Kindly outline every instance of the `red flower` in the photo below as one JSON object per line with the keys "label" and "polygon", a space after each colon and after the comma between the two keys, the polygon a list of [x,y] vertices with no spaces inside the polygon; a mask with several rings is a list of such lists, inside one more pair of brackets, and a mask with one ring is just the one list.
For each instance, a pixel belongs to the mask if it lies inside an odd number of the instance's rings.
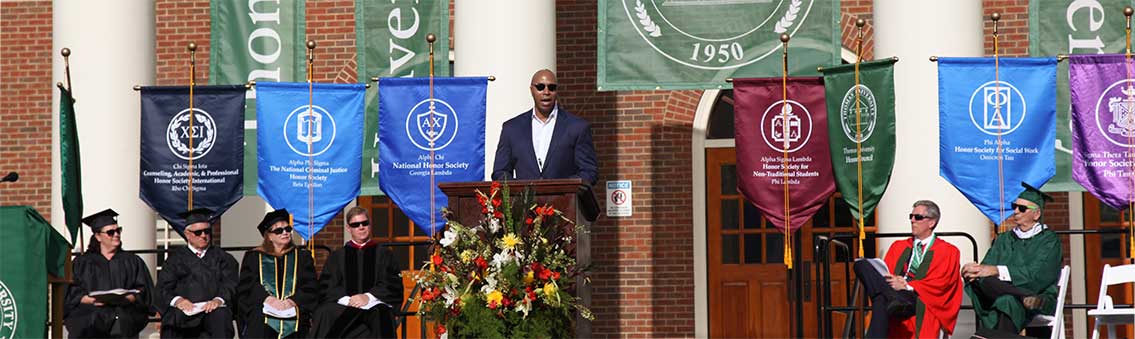
{"label": "red flower", "polygon": [[483,207],[481,211],[482,214],[487,214],[488,212],[488,211],[487,207]]}
{"label": "red flower", "polygon": [[525,223],[529,225],[532,225],[534,223],[534,219],[532,217],[528,217],[525,219]]}
{"label": "red flower", "polygon": [[552,271],[547,269],[541,269],[543,270],[537,272],[539,279],[544,280],[548,280],[552,275]]}
{"label": "red flower", "polygon": [[479,256],[474,261],[477,267],[478,267],[482,270],[487,269],[488,265],[488,264],[483,258]]}
{"label": "red flower", "polygon": [[492,203],[494,207],[498,207],[501,205],[502,201],[503,200],[498,197],[492,200]]}
{"label": "red flower", "polygon": [[501,186],[500,182],[494,181],[491,185],[491,190],[495,192],[501,188]]}
{"label": "red flower", "polygon": [[435,329],[435,334],[439,336],[440,336],[446,333],[447,332],[445,327],[443,325],[439,324],[438,324]]}
{"label": "red flower", "polygon": [[477,194],[476,197],[480,205],[485,206],[486,204],[487,198],[484,196],[480,194]]}
{"label": "red flower", "polygon": [[450,308],[450,314],[455,317],[458,316],[460,316],[461,312],[460,308],[455,305],[455,306]]}
{"label": "red flower", "polygon": [[537,216],[543,215],[545,214],[544,210],[546,209],[542,206],[537,206],[535,209]]}
{"label": "red flower", "polygon": [[529,285],[526,289],[527,298],[530,300],[536,300],[536,294],[534,289],[530,286]]}
{"label": "red flower", "polygon": [[499,210],[495,210],[494,213],[494,217],[499,219],[502,218],[503,218],[503,213]]}
{"label": "red flower", "polygon": [[552,279],[554,280],[558,280],[560,277],[560,273],[558,272],[552,272]]}
{"label": "red flower", "polygon": [[499,306],[496,301],[491,301],[488,303],[488,307],[491,309],[495,309]]}
{"label": "red flower", "polygon": [[443,262],[443,260],[441,256],[437,254],[435,254],[431,256],[431,262],[435,265],[441,265]]}
{"label": "red flower", "polygon": [[435,288],[429,288],[422,292],[422,299],[426,301],[430,301],[434,300],[436,296],[433,292]]}
{"label": "red flower", "polygon": [[555,209],[549,206],[545,208],[542,214],[545,216],[553,216],[555,213]]}

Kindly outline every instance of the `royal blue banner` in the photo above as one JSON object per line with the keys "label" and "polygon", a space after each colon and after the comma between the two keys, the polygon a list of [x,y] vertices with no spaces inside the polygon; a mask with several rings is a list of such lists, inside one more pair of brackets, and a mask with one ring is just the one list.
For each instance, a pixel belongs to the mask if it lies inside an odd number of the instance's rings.
{"label": "royal blue banner", "polygon": [[242,198],[244,134],[244,103],[245,87],[238,85],[228,86],[195,86],[193,90],[193,110],[189,106],[189,87],[142,87],[141,94],[140,198],[180,233],[187,226],[177,214],[188,209],[189,189],[193,191],[193,208],[209,208],[221,214]]}
{"label": "royal blue banner", "polygon": [[[379,186],[420,229],[431,235],[444,227],[445,221],[440,210],[448,205],[448,199],[437,187],[437,183],[446,182],[481,181],[484,177],[484,156],[487,78],[481,77],[464,78],[434,78],[433,101],[429,97],[429,78],[383,78],[379,80]],[[435,213],[431,224],[431,209]],[[434,176],[431,184],[431,167]]]}
{"label": "royal blue banner", "polygon": [[988,218],[999,224],[1013,213],[1009,206],[1023,190],[1022,181],[1039,188],[1055,174],[1054,150],[1055,134],[1056,58],[1001,58],[997,67],[993,58],[939,58],[940,158],[940,174],[963,194]]}
{"label": "royal blue banner", "polygon": [[258,193],[275,209],[286,208],[293,214],[295,231],[307,240],[318,232],[346,205],[357,197],[360,191],[360,176],[363,136],[364,84],[314,84],[310,96],[308,83],[263,83],[257,82],[257,123]]}

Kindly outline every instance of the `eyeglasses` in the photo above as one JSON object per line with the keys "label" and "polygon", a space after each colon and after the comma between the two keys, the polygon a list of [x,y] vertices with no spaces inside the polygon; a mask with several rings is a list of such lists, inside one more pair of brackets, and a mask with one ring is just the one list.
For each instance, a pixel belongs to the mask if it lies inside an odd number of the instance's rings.
{"label": "eyeglasses", "polygon": [[537,91],[543,91],[546,87],[549,91],[554,92],[557,90],[558,84],[553,84],[537,83],[532,85]]}
{"label": "eyeglasses", "polygon": [[284,227],[278,228],[271,230],[267,231],[269,232],[278,235],[288,232],[289,233],[293,231],[293,228],[290,226],[286,226]]}
{"label": "eyeglasses", "polygon": [[914,213],[908,215],[909,220],[910,219],[914,219],[916,221],[921,221],[926,219],[930,219],[932,217],[928,216],[919,214],[912,214]]}
{"label": "eyeglasses", "polygon": [[352,222],[348,223],[348,227],[355,228],[367,226],[371,225],[369,220],[363,220],[365,221],[356,222]]}
{"label": "eyeglasses", "polygon": [[199,237],[203,234],[207,235],[211,235],[212,233],[211,228],[205,228],[207,229],[195,230],[186,230],[187,233],[191,233]]}
{"label": "eyeglasses", "polygon": [[1036,206],[1029,206],[1020,204],[1012,203],[1011,206],[1012,209],[1016,210],[1021,213],[1024,213],[1029,210],[1034,210],[1039,208]]}
{"label": "eyeglasses", "polygon": [[124,228],[120,227],[115,229],[105,231],[101,231],[98,233],[102,233],[107,235],[108,236],[113,237],[117,235],[122,234]]}

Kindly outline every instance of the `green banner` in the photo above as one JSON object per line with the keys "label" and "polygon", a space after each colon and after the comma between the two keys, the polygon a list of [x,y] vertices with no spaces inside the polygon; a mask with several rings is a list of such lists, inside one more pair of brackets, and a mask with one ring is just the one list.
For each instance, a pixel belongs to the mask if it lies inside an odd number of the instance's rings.
{"label": "green banner", "polygon": [[[1125,49],[1125,17],[1122,10],[1127,6],[1135,6],[1135,0],[1105,0],[1056,2],[1044,0],[1030,0],[1029,43],[1030,54],[1034,56],[1051,56],[1059,54],[1087,54],[1122,53]],[[1068,66],[1066,61],[1058,64],[1057,81],[1057,120],[1055,148],[1056,175],[1042,188],[1046,191],[1084,191],[1084,188],[1071,179],[1072,159],[1072,142],[1070,112],[1070,93],[1068,87]]]}
{"label": "green banner", "polygon": [[[838,189],[856,219],[862,213],[864,217],[871,215],[885,191],[892,173],[895,153],[895,117],[893,68],[894,59],[860,63],[857,86],[854,64],[823,68],[825,95],[827,101],[829,142],[831,147],[832,165]],[[862,194],[860,194],[860,181],[862,185]]]}
{"label": "green banner", "polygon": [[[303,0],[252,0],[246,1],[212,0],[210,4],[211,18],[210,85],[243,84],[250,80],[261,81],[302,81],[306,79],[305,8]],[[244,195],[256,195],[257,177],[255,97],[256,93],[254,88],[246,93],[244,168]]]}
{"label": "green banner", "polygon": [[[429,75],[429,45],[426,41],[426,35],[432,33],[437,37],[434,46],[434,76],[451,76],[449,61],[449,9],[447,1],[406,2],[357,0],[355,6],[357,49],[357,73],[360,81],[369,81],[373,77],[425,77]],[[365,141],[363,147],[362,178],[361,195],[382,195],[378,182],[378,86],[371,86],[366,93]]]}
{"label": "green banner", "polygon": [[74,100],[69,90],[60,86],[60,118],[60,169],[61,193],[65,224],[69,232],[71,241],[76,242],[81,223],[83,208],[81,188],[81,162],[74,108]]}
{"label": "green banner", "polygon": [[31,207],[23,206],[2,206],[0,210],[0,248],[4,248],[4,257],[0,261],[0,338],[47,338],[45,325],[48,313],[48,292],[47,274],[63,277],[65,261],[69,251],[69,245],[64,236],[60,234]]}
{"label": "green banner", "polygon": [[781,33],[790,35],[788,72],[792,75],[817,75],[816,66],[840,63],[839,1],[819,0],[600,0],[598,6],[599,17],[597,81],[599,90],[711,89],[732,88],[724,79],[732,77],[764,77],[781,76],[783,72]]}

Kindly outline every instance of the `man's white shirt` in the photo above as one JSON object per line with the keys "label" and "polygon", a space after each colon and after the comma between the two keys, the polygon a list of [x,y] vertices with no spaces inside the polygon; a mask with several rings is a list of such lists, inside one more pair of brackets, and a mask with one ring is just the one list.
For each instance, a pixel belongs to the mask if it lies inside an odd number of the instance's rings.
{"label": "man's white shirt", "polygon": [[558,103],[550,113],[546,121],[541,121],[537,116],[538,114],[534,106],[531,123],[532,135],[532,142],[536,158],[537,158],[539,168],[542,172],[550,145],[558,114]]}

